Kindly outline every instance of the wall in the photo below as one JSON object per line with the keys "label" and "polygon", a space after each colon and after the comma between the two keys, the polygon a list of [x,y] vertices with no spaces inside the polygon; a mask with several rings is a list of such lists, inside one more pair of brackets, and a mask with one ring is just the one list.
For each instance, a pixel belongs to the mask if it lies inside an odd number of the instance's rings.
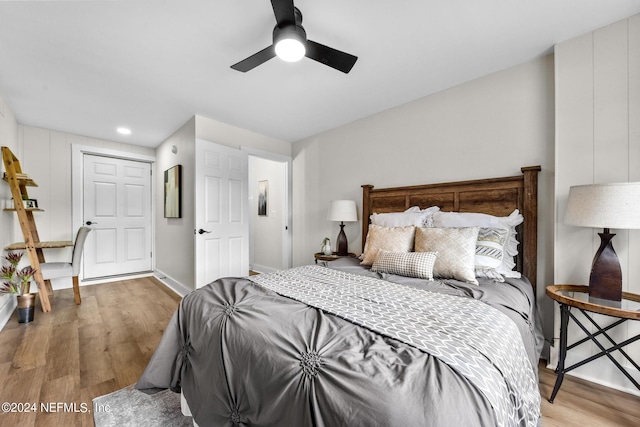
{"label": "wall", "polygon": [[[570,283],[587,284],[593,257],[599,245],[598,230],[563,225],[563,219],[569,187],[573,185],[615,182],[640,181],[640,54],[640,14],[627,19],[556,46],[556,141],[555,222],[555,283]],[[623,290],[640,294],[640,230],[611,230],[617,234],[612,242],[621,262],[623,277]],[[605,357],[572,372],[576,375],[635,393],[639,393]],[[617,341],[640,333],[640,325],[630,322],[615,329],[612,335]],[[578,357],[582,354],[593,354],[597,349],[591,344],[571,350],[568,357]],[[629,355],[640,361],[640,343],[636,343],[627,348]],[[574,328],[570,328],[569,342],[583,335]],[[556,313],[555,343],[559,335],[559,314]],[[599,315],[598,320],[605,325],[612,322]],[[621,363],[628,364],[620,358]]]}
{"label": "wall", "polygon": [[[18,153],[18,125],[14,115],[0,94],[0,146],[7,146],[17,157]],[[0,247],[2,248],[16,240],[13,231],[17,223],[16,215],[12,212],[6,212],[0,211]],[[0,330],[2,328],[12,313],[16,305],[16,299],[8,295],[4,295],[0,294]],[[6,183],[0,183],[0,200],[7,200],[11,198],[11,193],[9,187]],[[0,162],[0,176],[4,171],[4,164]],[[0,265],[6,265],[3,261]]]}
{"label": "wall", "polygon": [[[23,170],[31,175],[39,185],[29,190],[30,197],[37,199],[39,206],[46,211],[36,217],[36,222],[40,240],[73,240],[75,233],[72,226],[72,181],[71,148],[73,144],[95,147],[129,153],[153,155],[152,149],[142,147],[129,144],[97,139],[39,128],[21,125],[19,129],[20,149],[17,155],[20,159]],[[55,261],[59,259],[68,260],[71,256],[71,248],[67,248],[68,254],[61,251],[52,252],[48,261]],[[20,229],[16,228],[16,237],[21,236]]]}
{"label": "wall", "polygon": [[[195,192],[194,188],[195,176],[193,172],[195,168],[195,116],[155,149],[156,171],[154,183],[155,193],[155,231],[156,275],[182,294],[194,289],[194,244],[193,235],[195,214],[194,210]],[[182,218],[164,218],[164,171],[178,164],[182,165]],[[175,145],[176,153],[171,152]]]}
{"label": "wall", "polygon": [[[372,184],[378,187],[431,183],[502,176],[518,175],[522,166],[541,165],[539,189],[539,242],[538,297],[547,325],[551,325],[552,305],[544,299],[544,285],[552,280],[553,248],[554,98],[553,56],[546,56],[415,101],[293,144],[294,265],[309,264],[325,235],[335,242],[339,229],[337,225],[326,220],[326,210],[331,199],[354,199],[361,210],[362,197],[361,184]],[[361,253],[361,223],[346,223],[345,230],[351,251]]]}
{"label": "wall", "polygon": [[[286,164],[249,155],[249,182],[250,250],[251,269],[262,272],[270,272],[286,268],[283,253],[283,232],[286,220],[285,193],[286,189],[285,182],[286,176],[285,172]],[[268,216],[258,216],[258,181],[268,180]]]}
{"label": "wall", "polygon": [[[291,155],[291,144],[201,116],[194,116],[181,129],[157,147],[156,152],[157,171],[156,178],[156,265],[157,275],[168,284],[182,294],[195,288],[194,254],[194,241],[193,234],[196,227],[194,207],[195,159],[195,139],[202,139],[236,148],[248,147],[279,154]],[[164,170],[178,163],[183,165],[183,213],[181,219],[163,219],[163,198],[161,177]],[[174,144],[179,152],[175,156],[171,151]]]}
{"label": "wall", "polygon": [[[38,187],[29,188],[29,196],[38,200],[39,207],[45,209],[43,213],[36,214],[36,223],[40,240],[73,240],[75,233],[72,224],[72,174],[71,149],[73,144],[95,147],[127,153],[153,155],[152,149],[129,144],[97,139],[39,128],[19,125],[19,152],[15,154],[20,158],[23,171],[27,172],[38,183]],[[47,262],[68,261],[71,257],[71,248],[47,252]],[[15,231],[15,237],[21,240],[21,230],[16,226]],[[57,288],[54,280],[54,289]]]}
{"label": "wall", "polygon": [[286,142],[269,137],[244,129],[240,128],[202,116],[196,116],[196,138],[202,139],[240,149],[242,147],[249,147],[273,153],[289,156],[291,155],[291,144]]}
{"label": "wall", "polygon": [[[34,214],[40,240],[73,240],[75,232],[72,226],[73,208],[72,204],[71,159],[71,150],[72,144],[96,147],[130,153],[153,155],[153,150],[128,144],[96,139],[34,127],[18,125],[7,105],[3,101],[0,105],[4,114],[0,119],[0,136],[8,141],[12,139],[16,142],[8,144],[20,161],[23,171],[29,174],[38,183],[38,187],[29,187],[29,197],[36,199],[44,212]],[[15,213],[0,212],[1,223],[0,245],[7,241],[22,241],[23,237]],[[47,251],[47,261],[51,262],[71,260],[71,248]],[[54,289],[71,287],[71,280],[52,280],[52,285]],[[11,198],[5,185],[0,188],[0,199]]]}

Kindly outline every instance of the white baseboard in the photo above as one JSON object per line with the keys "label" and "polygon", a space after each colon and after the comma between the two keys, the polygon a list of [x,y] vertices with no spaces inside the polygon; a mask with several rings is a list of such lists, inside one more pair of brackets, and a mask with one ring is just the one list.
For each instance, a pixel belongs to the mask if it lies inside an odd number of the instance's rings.
{"label": "white baseboard", "polygon": [[271,273],[276,272],[281,270],[276,268],[255,264],[251,265],[251,270],[261,273]]}
{"label": "white baseboard", "polygon": [[0,308],[0,330],[2,330],[6,324],[13,313],[17,305],[17,300],[14,296],[9,296]]}
{"label": "white baseboard", "polygon": [[[134,279],[153,276],[154,274],[151,270],[146,272],[109,276],[92,279],[81,279],[79,284],[82,286],[114,282],[118,281]],[[62,279],[67,281],[67,283],[60,286],[54,286],[54,290],[57,289],[64,289],[72,287],[72,283],[71,278]],[[52,280],[52,286],[55,284]]]}
{"label": "white baseboard", "polygon": [[154,276],[174,292],[180,296],[183,297],[193,291],[193,289],[190,289],[184,285],[169,276],[163,272],[159,270],[154,270]]}

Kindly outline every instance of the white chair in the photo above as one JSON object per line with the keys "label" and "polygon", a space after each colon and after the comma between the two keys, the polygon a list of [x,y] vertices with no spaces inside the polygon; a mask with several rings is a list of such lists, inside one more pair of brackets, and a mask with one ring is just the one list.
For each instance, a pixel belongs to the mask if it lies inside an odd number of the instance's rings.
{"label": "white chair", "polygon": [[75,301],[76,305],[81,303],[78,277],[79,273],[83,249],[88,234],[92,228],[83,226],[78,231],[74,244],[71,263],[59,262],[50,262],[40,263],[40,269],[44,280],[48,280],[66,277],[72,277]]}

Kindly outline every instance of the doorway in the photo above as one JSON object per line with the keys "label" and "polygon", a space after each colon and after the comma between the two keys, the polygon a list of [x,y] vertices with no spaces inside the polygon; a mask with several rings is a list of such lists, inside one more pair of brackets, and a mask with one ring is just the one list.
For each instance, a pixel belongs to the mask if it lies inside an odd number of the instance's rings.
{"label": "doorway", "polygon": [[290,171],[291,161],[290,157],[242,147],[249,153],[249,244],[250,251],[249,256],[250,270],[257,272],[271,272],[292,267],[291,216]]}

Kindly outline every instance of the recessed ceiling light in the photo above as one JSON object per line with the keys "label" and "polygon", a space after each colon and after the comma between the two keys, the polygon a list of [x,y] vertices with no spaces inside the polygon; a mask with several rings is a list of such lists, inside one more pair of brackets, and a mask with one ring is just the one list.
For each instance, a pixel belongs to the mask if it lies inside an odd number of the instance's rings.
{"label": "recessed ceiling light", "polygon": [[129,135],[131,134],[131,130],[127,128],[123,127],[119,127],[118,129],[117,127],[117,132],[123,135]]}

